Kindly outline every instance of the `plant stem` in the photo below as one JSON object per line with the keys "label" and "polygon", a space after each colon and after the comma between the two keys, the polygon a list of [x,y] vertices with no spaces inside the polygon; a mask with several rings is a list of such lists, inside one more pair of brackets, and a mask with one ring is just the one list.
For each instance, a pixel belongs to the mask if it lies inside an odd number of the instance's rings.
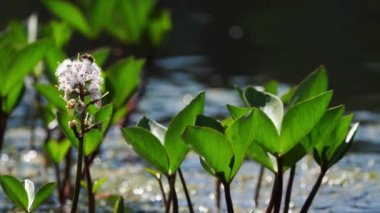
{"label": "plant stem", "polygon": [[[0,153],[1,153],[4,141],[4,137],[7,123],[8,114],[0,109]],[[0,97],[0,107],[2,107],[3,103],[3,98]]]}
{"label": "plant stem", "polygon": [[259,175],[256,185],[254,200],[255,204],[255,206],[257,209],[259,205],[260,192],[262,180],[264,173],[265,169],[264,171],[264,166],[261,165],[260,168]]}
{"label": "plant stem", "polygon": [[185,180],[183,176],[182,172],[180,168],[178,168],[178,170],[180,178],[185,194],[188,206],[189,211],[190,213],[194,213],[192,202],[186,185]]}
{"label": "plant stem", "polygon": [[88,157],[84,157],[85,171],[87,183],[88,199],[88,212],[91,213],[95,213],[95,199],[93,189],[93,185],[91,177],[90,168],[89,158]]}
{"label": "plant stem", "polygon": [[327,169],[321,169],[321,171],[314,186],[303,206],[300,212],[302,213],[306,213],[310,207],[322,182],[324,176],[325,176]]}
{"label": "plant stem", "polygon": [[63,185],[61,181],[60,172],[59,164],[55,163],[54,162],[54,166],[56,177],[57,186],[58,196],[61,206],[64,204],[64,198],[63,194],[62,185]]}
{"label": "plant stem", "polygon": [[231,196],[230,187],[230,183],[224,182],[223,183],[225,194],[225,198],[227,207],[227,211],[228,213],[232,213],[234,212],[232,200]]}
{"label": "plant stem", "polygon": [[279,213],[280,212],[282,196],[283,180],[283,166],[282,159],[281,157],[277,157],[277,161],[278,169],[276,176],[278,179],[275,196],[276,196],[275,198],[274,207],[274,211],[275,213]]}
{"label": "plant stem", "polygon": [[72,208],[71,211],[71,213],[75,213],[77,212],[77,208],[79,196],[80,188],[81,188],[80,184],[81,178],[82,165],[83,151],[83,137],[80,137],[79,140],[78,156],[77,160],[77,164],[76,179],[74,191]]}
{"label": "plant stem", "polygon": [[291,198],[291,195],[294,179],[296,167],[296,165],[293,165],[290,170],[289,178],[286,193],[285,200],[284,213],[287,213],[289,210],[289,206]]}
{"label": "plant stem", "polygon": [[161,176],[160,178],[156,178],[159,184],[160,190],[163,198],[163,202],[166,209],[167,203],[166,195],[165,193],[161,179]]}
{"label": "plant stem", "polygon": [[275,177],[272,189],[271,198],[267,208],[266,213],[268,213],[272,212],[273,206],[274,208],[275,195],[278,183],[277,175],[275,173]]}
{"label": "plant stem", "polygon": [[65,159],[65,160],[64,180],[63,181],[62,189],[64,197],[65,200],[70,198],[71,196],[72,198],[72,194],[71,177],[70,173],[71,167],[71,154],[72,150],[71,146],[66,154]]}
{"label": "plant stem", "polygon": [[217,178],[215,182],[216,194],[215,192],[216,196],[215,195],[216,202],[216,207],[219,211],[220,210],[221,204],[221,181],[218,179]]}
{"label": "plant stem", "polygon": [[172,174],[174,175],[168,176],[168,179],[170,190],[171,199],[169,200],[169,204],[171,200],[173,203],[173,211],[174,213],[178,213],[179,209],[178,206],[178,202],[175,186],[176,174]]}

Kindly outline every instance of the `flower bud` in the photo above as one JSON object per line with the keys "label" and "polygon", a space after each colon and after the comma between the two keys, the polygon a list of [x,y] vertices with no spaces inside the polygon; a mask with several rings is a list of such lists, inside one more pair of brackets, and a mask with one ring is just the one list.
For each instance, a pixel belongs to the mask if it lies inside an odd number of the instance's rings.
{"label": "flower bud", "polygon": [[75,99],[71,99],[68,101],[67,102],[66,108],[70,109],[74,109],[74,108],[76,105],[76,100]]}
{"label": "flower bud", "polygon": [[76,120],[72,120],[68,122],[68,124],[71,129],[75,129],[76,128],[78,123],[77,122]]}

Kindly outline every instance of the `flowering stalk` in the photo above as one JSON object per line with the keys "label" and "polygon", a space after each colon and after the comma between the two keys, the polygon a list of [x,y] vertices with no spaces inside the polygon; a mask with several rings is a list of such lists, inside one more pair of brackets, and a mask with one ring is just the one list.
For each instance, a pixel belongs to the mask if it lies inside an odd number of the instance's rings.
{"label": "flowering stalk", "polygon": [[[64,98],[67,102],[67,109],[72,118],[69,120],[69,125],[78,140],[79,145],[78,150],[77,166],[76,179],[73,198],[73,203],[71,212],[76,212],[77,210],[80,188],[80,184],[83,158],[84,140],[85,133],[98,126],[99,125],[92,124],[91,119],[87,110],[88,106],[93,104],[99,108],[101,105],[101,95],[100,86],[102,82],[100,73],[100,69],[96,64],[92,56],[86,54],[74,61],[67,59],[62,62],[58,67],[56,73],[58,80],[58,89],[64,92]],[[88,198],[89,202],[88,207],[90,213],[95,211],[95,203],[94,194],[91,189],[88,193]],[[92,184],[91,180],[90,171],[86,163],[87,182],[89,186]],[[85,98],[89,97],[89,101]]]}

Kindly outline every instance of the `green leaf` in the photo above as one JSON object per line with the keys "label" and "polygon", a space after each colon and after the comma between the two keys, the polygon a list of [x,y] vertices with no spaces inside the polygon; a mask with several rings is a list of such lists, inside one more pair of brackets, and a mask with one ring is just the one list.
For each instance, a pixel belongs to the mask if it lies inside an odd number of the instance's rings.
{"label": "green leaf", "polygon": [[58,123],[60,128],[64,134],[76,148],[78,148],[79,142],[78,138],[76,137],[74,132],[73,131],[69,126],[69,118],[66,112],[57,112],[57,117]]}
{"label": "green leaf", "polygon": [[151,44],[155,47],[156,47],[161,43],[167,32],[171,30],[172,26],[171,19],[171,14],[169,10],[163,10],[158,16],[152,19],[148,22],[148,29],[149,37]]}
{"label": "green leaf", "polygon": [[285,154],[287,152],[303,139],[312,129],[319,121],[325,112],[328,106],[332,96],[332,91],[328,91],[320,95],[302,102],[297,103],[290,108],[285,115],[283,121],[281,133],[281,154]]}
{"label": "green leaf", "polygon": [[282,102],[278,97],[266,92],[263,92],[259,91],[252,87],[247,87],[244,91],[244,97],[246,101],[250,106],[258,108],[262,110],[271,120],[275,126],[278,132],[282,131],[281,130],[281,125],[284,114],[284,107]]}
{"label": "green leaf", "polygon": [[303,80],[299,85],[292,96],[291,101],[290,99],[289,105],[293,105],[304,100],[309,99],[322,93],[326,91],[328,86],[328,79],[326,70],[324,66],[320,66]]}
{"label": "green leaf", "polygon": [[157,169],[164,174],[169,175],[169,160],[168,155],[165,149],[158,139],[151,133],[147,130],[139,127],[130,127],[128,128],[122,128],[122,133],[125,139],[134,149],[138,154],[153,166]]}
{"label": "green leaf", "polygon": [[35,87],[36,90],[53,105],[58,109],[65,111],[66,109],[66,101],[62,98],[61,94],[57,88],[51,85],[43,84],[36,84]]}
{"label": "green leaf", "polygon": [[[90,53],[94,58],[98,66],[101,67],[103,66],[109,56],[110,52],[110,48],[106,47],[104,47],[95,50]],[[109,1],[99,0],[98,1],[103,2],[107,2]]]}
{"label": "green leaf", "polygon": [[228,105],[227,103],[227,108],[229,112],[229,113],[233,119],[236,119],[240,117],[249,112],[252,108],[248,107],[239,107],[231,105]]}
{"label": "green leaf", "polygon": [[201,92],[182,110],[172,119],[169,125],[168,129],[166,133],[164,145],[169,157],[170,161],[170,174],[173,174],[178,168],[184,159],[188,151],[188,148],[184,142],[182,138],[182,134],[186,128],[186,127],[190,125],[194,125],[196,116],[203,113],[203,111],[205,100],[205,93]]}
{"label": "green leaf", "polygon": [[51,44],[51,40],[40,40],[25,47],[19,51],[17,53],[13,59],[10,65],[6,76],[7,81],[5,81],[4,89],[5,93],[7,93],[23,80],[28,73],[32,71],[39,61],[44,57],[46,52]]}
{"label": "green leaf", "polygon": [[230,179],[233,179],[237,173],[246,155],[246,151],[253,141],[255,136],[254,125],[254,113],[252,110],[249,114],[243,116],[236,120],[228,127],[226,131],[226,135],[228,139],[231,143],[233,148],[234,154],[234,165],[232,170]]}
{"label": "green leaf", "polygon": [[24,84],[25,83],[21,82],[18,84],[14,85],[13,89],[11,89],[5,97],[4,105],[2,107],[4,112],[10,115],[20,102],[23,94],[25,90]]}
{"label": "green leaf", "polygon": [[183,135],[184,140],[189,146],[193,150],[200,155],[214,173],[214,175],[222,181],[227,182],[231,182],[231,172],[234,165],[234,158],[233,147],[225,136],[221,133],[216,130],[206,127],[196,127],[188,126],[186,130]]}
{"label": "green leaf", "polygon": [[140,73],[142,69],[144,64],[144,60],[132,58],[128,58],[127,60],[123,60],[118,62],[112,66],[108,71],[106,77],[107,78],[106,85],[106,90],[110,92],[110,97],[112,98],[112,102],[117,110],[120,108],[125,107],[127,100],[132,94],[132,92],[136,89],[140,82]]}
{"label": "green leaf", "polygon": [[36,210],[44,201],[46,201],[53,192],[56,187],[57,184],[55,182],[51,182],[44,185],[40,188],[38,190],[36,194],[32,205],[31,208],[30,212],[32,212]]}
{"label": "green leaf", "polygon": [[57,164],[61,162],[65,158],[66,154],[71,146],[71,144],[69,140],[63,140],[59,142],[55,141],[57,140],[50,139],[44,146],[44,147],[46,151],[49,156],[53,161],[53,162]]}
{"label": "green leaf", "polygon": [[320,142],[324,140],[325,137],[331,133],[339,121],[344,111],[344,106],[339,106],[337,107],[331,108],[327,110],[317,124],[313,128],[309,134],[300,142],[302,143],[297,143],[292,149],[283,156],[284,170],[294,165],[307,154],[311,152],[314,147]]}
{"label": "green leaf", "polygon": [[268,116],[261,110],[259,109],[254,112],[255,116],[254,120],[255,124],[255,129],[254,127],[255,135],[255,139],[254,143],[256,143],[262,147],[265,151],[269,152],[273,155],[277,155],[280,151],[280,137],[275,126]]}
{"label": "green leaf", "polygon": [[155,179],[160,180],[161,176],[161,173],[158,171],[154,169],[150,168],[145,168],[145,170],[155,178]]}
{"label": "green leaf", "polygon": [[100,144],[101,144],[103,136],[101,131],[98,129],[91,129],[91,130],[85,133],[84,136],[84,155],[87,156],[91,154],[95,151],[96,151]]}
{"label": "green leaf", "polygon": [[109,105],[103,106],[99,111],[98,110],[94,116],[94,123],[100,123],[101,125],[101,133],[104,135],[109,127],[110,126],[113,112],[113,105],[111,104],[107,104]]}
{"label": "green leaf", "polygon": [[49,11],[69,24],[83,34],[83,35],[91,37],[93,36],[91,30],[91,29],[86,19],[82,13],[78,8],[77,6],[72,3],[68,1],[58,0],[43,0],[43,2],[48,9]]}
{"label": "green leaf", "polygon": [[124,197],[120,196],[115,204],[114,209],[114,211],[112,212],[117,213],[124,213],[125,209],[124,211],[124,203],[123,198]]}
{"label": "green leaf", "polygon": [[49,82],[54,85],[57,84],[57,80],[55,74],[57,68],[60,62],[67,58],[67,55],[60,49],[56,47],[52,46],[53,47],[50,47],[46,54],[46,64],[48,68],[48,72],[46,72]]}
{"label": "green leaf", "polygon": [[223,125],[217,120],[211,117],[206,116],[202,115],[198,115],[196,118],[195,125],[198,126],[205,127],[209,127],[214,129],[222,133],[224,133],[225,129]]}
{"label": "green leaf", "polygon": [[264,151],[264,149],[256,143],[251,143],[250,147],[247,150],[247,156],[252,159],[258,163],[262,165],[273,172],[276,172],[273,162],[266,151]]}
{"label": "green leaf", "polygon": [[90,23],[92,27],[91,28],[94,32],[92,33],[96,34],[100,34],[98,33],[110,22],[112,13],[114,12],[114,8],[116,1],[114,0],[105,0],[107,1],[101,0],[95,0],[91,2],[90,18],[91,22]]}
{"label": "green leaf", "polygon": [[96,193],[100,187],[104,184],[107,179],[107,177],[102,177],[104,178],[100,178],[100,179],[95,181],[93,187],[93,193]]}
{"label": "green leaf", "polygon": [[28,212],[28,197],[23,185],[18,179],[12,176],[8,175],[3,175],[1,176],[0,177],[0,184],[2,187],[4,192],[7,196],[17,207],[21,208],[25,211]]}
{"label": "green leaf", "polygon": [[279,84],[277,81],[273,80],[268,82],[264,85],[264,89],[266,93],[267,92],[271,94],[276,95],[278,94],[278,90]]}

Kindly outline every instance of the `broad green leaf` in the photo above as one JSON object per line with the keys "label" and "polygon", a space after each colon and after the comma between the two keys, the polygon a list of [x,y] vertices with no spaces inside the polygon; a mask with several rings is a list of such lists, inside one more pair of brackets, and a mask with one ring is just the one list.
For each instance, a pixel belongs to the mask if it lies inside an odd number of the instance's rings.
{"label": "broad green leaf", "polygon": [[247,87],[244,91],[244,97],[246,101],[251,107],[255,107],[261,109],[271,120],[275,126],[278,132],[280,134],[282,121],[284,114],[284,107],[282,102],[278,97],[266,92],[263,92],[259,91],[252,87]]}
{"label": "broad green leaf", "polygon": [[61,49],[64,45],[68,43],[72,35],[73,31],[73,29],[66,22],[62,22],[54,20],[51,20],[48,25],[48,29],[50,30],[50,34],[53,38],[56,50],[57,49]]}
{"label": "broad green leaf", "polygon": [[66,112],[57,112],[57,117],[58,123],[60,128],[64,134],[77,149],[79,144],[78,138],[75,135],[74,131],[69,127],[69,118]]}
{"label": "broad green leaf", "polygon": [[293,95],[290,101],[290,105],[293,105],[304,100],[309,99],[322,93],[326,91],[328,86],[328,79],[326,70],[324,66],[320,66],[303,80],[299,85]]}
{"label": "broad green leaf", "polygon": [[14,86],[8,93],[4,98],[5,100],[2,107],[3,107],[3,111],[8,114],[11,114],[18,104],[19,104],[23,94],[25,90],[24,83],[22,82],[18,83],[20,84],[15,84]]}
{"label": "broad green leaf", "polygon": [[273,95],[277,95],[278,94],[278,90],[279,84],[277,81],[273,80],[268,82],[264,85],[264,89],[266,93],[267,92]]}
{"label": "broad green leaf", "polygon": [[100,34],[98,33],[110,22],[112,13],[114,12],[114,8],[116,1],[114,0],[105,0],[107,1],[101,0],[95,0],[91,2],[90,18],[91,22],[90,23],[92,27],[91,28],[94,32],[92,33],[96,34]]}
{"label": "broad green leaf", "polygon": [[36,90],[45,98],[58,109],[65,111],[66,109],[66,101],[62,98],[61,94],[55,86],[44,84],[36,84],[35,87]]}
{"label": "broad green leaf", "polygon": [[208,127],[212,128],[222,133],[224,133],[225,129],[223,125],[217,120],[213,118],[207,116],[201,115],[199,115],[196,117],[195,126]]}
{"label": "broad green leaf", "polygon": [[66,154],[70,148],[71,146],[71,145],[70,141],[66,139],[59,142],[55,141],[57,140],[50,139],[44,146],[44,147],[48,155],[53,161],[53,162],[57,164],[61,162],[65,158]]}
{"label": "broad green leaf", "polygon": [[173,174],[178,168],[184,159],[188,151],[188,148],[184,142],[182,138],[182,134],[186,128],[186,127],[190,125],[194,125],[196,116],[203,113],[204,106],[205,100],[205,93],[201,92],[182,110],[172,119],[169,125],[168,129],[166,133],[164,145],[169,157],[170,161],[170,174]]}
{"label": "broad green leaf", "polygon": [[68,1],[60,0],[43,0],[43,2],[50,12],[57,16],[69,24],[83,34],[83,35],[91,37],[93,36],[91,30],[91,29],[86,19],[82,13],[78,8],[77,6],[72,3]]}
{"label": "broad green leaf", "polygon": [[112,116],[113,112],[113,105],[111,104],[109,104],[103,107],[98,111],[96,113],[94,116],[94,123],[98,123],[101,124],[101,133],[104,134],[105,134],[111,123]]}
{"label": "broad green leaf", "polygon": [[312,129],[319,121],[325,112],[328,106],[332,96],[332,91],[328,91],[320,95],[302,102],[300,102],[292,106],[287,112],[284,117],[281,132],[281,155],[286,153],[304,138]]}
{"label": "broad green leaf", "polygon": [[57,84],[57,79],[55,74],[56,72],[56,70],[60,62],[67,58],[67,55],[60,49],[54,46],[50,47],[46,54],[46,64],[48,68],[48,72],[46,72],[46,75],[49,80],[53,85]]}
{"label": "broad green leaf", "polygon": [[244,115],[249,112],[252,108],[248,107],[239,107],[231,105],[227,105],[227,110],[228,108],[229,113],[233,119],[236,119]]}
{"label": "broad green leaf", "polygon": [[128,58],[127,60],[123,60],[118,62],[111,67],[108,71],[106,77],[107,79],[106,84],[106,89],[110,92],[110,96],[114,105],[115,109],[118,109],[125,106],[127,100],[132,94],[132,92],[136,89],[140,82],[140,73],[142,69],[144,64],[144,60],[132,58]]}
{"label": "broad green leaf", "polygon": [[286,93],[281,96],[281,99],[284,105],[289,105],[289,103],[293,95],[297,88],[298,87],[294,86],[290,88]]}
{"label": "broad green leaf", "polygon": [[93,152],[97,150],[102,141],[102,132],[98,129],[96,129],[94,128],[84,134],[84,155],[87,156],[93,153]]}
{"label": "broad green leaf", "polygon": [[277,155],[280,151],[280,137],[275,126],[271,120],[263,111],[259,109],[260,110],[255,110],[254,115],[255,129],[254,127],[255,135],[255,139],[254,143],[256,143],[262,147],[266,151],[272,154],[273,155]]}
{"label": "broad green leaf", "polygon": [[269,154],[260,146],[256,143],[251,143],[250,147],[247,150],[247,156],[252,159],[258,163],[262,165],[273,172],[276,172],[273,162],[269,156]]}
{"label": "broad green leaf", "polygon": [[21,208],[25,211],[28,212],[28,197],[27,193],[24,188],[23,184],[16,178],[12,176],[8,175],[3,175],[1,176],[0,177],[0,185],[1,185],[4,192],[7,196],[17,207]]}
{"label": "broad green leaf", "polygon": [[115,204],[113,212],[116,213],[124,213],[125,209],[124,211],[124,203],[123,198],[124,197],[120,196]]}
{"label": "broad green leaf", "polygon": [[[94,58],[98,66],[101,67],[103,66],[109,56],[110,52],[110,48],[106,47],[105,47],[94,50],[90,53]],[[109,1],[97,0],[103,2],[107,2]]]}
{"label": "broad green leaf", "polygon": [[161,124],[155,121],[144,116],[144,117],[140,119],[137,125],[139,127],[149,130],[154,136],[158,138],[162,145],[163,144],[164,144],[165,137],[167,130],[167,128]]}
{"label": "broad green leaf", "polygon": [[230,179],[232,180],[237,173],[240,167],[243,162],[246,155],[247,150],[253,141],[255,136],[254,120],[254,113],[252,110],[249,114],[243,116],[236,120],[228,127],[226,131],[226,135],[231,144],[233,148],[234,154],[234,164],[231,173]]}
{"label": "broad green leaf", "polygon": [[332,108],[327,110],[317,124],[313,128],[309,134],[300,142],[302,143],[297,143],[290,151],[286,153],[283,157],[284,170],[294,165],[307,154],[311,152],[314,147],[320,142],[324,140],[324,139],[335,127],[343,114],[344,110],[344,106],[340,106]]}
{"label": "broad green leaf", "polygon": [[171,19],[171,14],[169,10],[164,10],[156,17],[155,17],[148,22],[148,29],[149,37],[151,44],[155,47],[156,47],[161,43],[167,32],[171,30],[172,26]]}
{"label": "broad green leaf", "polygon": [[232,179],[230,179],[232,169],[234,165],[234,156],[233,147],[225,136],[221,133],[216,130],[206,127],[195,127],[189,126],[184,133],[183,136],[184,139],[191,149],[200,155],[210,168],[214,171],[214,175],[222,181],[231,183]]}
{"label": "broad green leaf", "polygon": [[93,187],[93,193],[96,193],[100,187],[104,184],[107,179],[107,177],[104,177],[100,178],[101,179],[95,181]]}
{"label": "broad green leaf", "polygon": [[44,57],[48,47],[52,44],[50,40],[41,40],[36,42],[29,45],[17,52],[10,65],[7,74],[7,80],[3,86],[5,87],[4,92],[8,93],[10,89],[13,89],[13,87],[23,81],[26,75],[31,72],[38,62]]}
{"label": "broad green leaf", "polygon": [[36,210],[41,204],[49,198],[55,189],[57,184],[55,182],[51,182],[44,185],[40,188],[38,190],[35,196],[34,201],[31,207],[30,212],[32,212]]}
{"label": "broad green leaf", "polygon": [[134,149],[138,154],[153,166],[157,169],[164,174],[169,175],[169,160],[168,155],[165,149],[158,139],[151,133],[147,130],[139,127],[130,127],[128,128],[122,128],[122,133],[125,139]]}
{"label": "broad green leaf", "polygon": [[355,134],[359,126],[359,122],[352,124],[343,143],[340,144],[337,148],[332,159],[330,163],[330,167],[339,161],[348,151],[351,146]]}

